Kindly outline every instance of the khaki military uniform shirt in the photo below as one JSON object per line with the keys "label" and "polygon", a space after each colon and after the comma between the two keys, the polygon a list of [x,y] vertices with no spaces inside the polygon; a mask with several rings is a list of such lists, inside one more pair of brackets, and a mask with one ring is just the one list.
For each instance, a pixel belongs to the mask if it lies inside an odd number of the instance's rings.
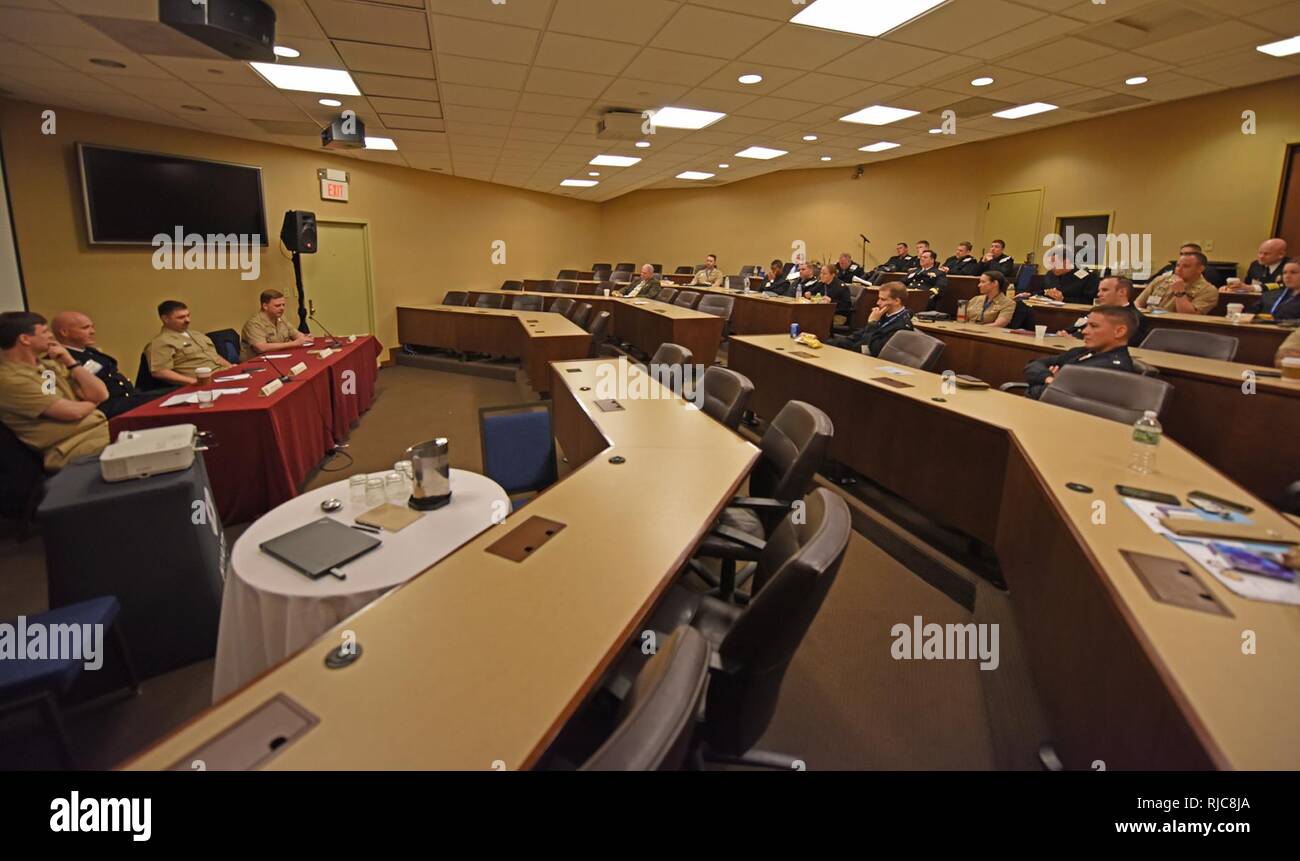
{"label": "khaki military uniform shirt", "polygon": [[168,369],[192,377],[198,367],[209,367],[214,371],[222,367],[222,358],[209,338],[201,332],[189,331],[182,333],[164,327],[150,342],[147,348],[147,356],[151,373],[161,370]]}
{"label": "khaki military uniform shirt", "polygon": [[1285,340],[1281,343],[1275,357],[1275,363],[1281,365],[1281,360],[1289,355],[1300,355],[1300,328],[1291,332]]}
{"label": "khaki military uniform shirt", "polygon": [[998,292],[990,302],[986,302],[986,296],[978,295],[969,300],[966,311],[966,318],[968,322],[988,324],[999,323],[1005,324],[1009,323],[1016,309],[1015,301],[1004,293]]}
{"label": "khaki military uniform shirt", "polygon": [[45,357],[36,366],[0,359],[0,419],[25,445],[41,454],[46,470],[58,470],[75,457],[98,454],[110,443],[108,422],[104,414],[96,409],[77,422],[54,420],[41,414],[60,399],[79,400],[69,369],[57,361]]}
{"label": "khaki military uniform shirt", "polygon": [[288,324],[283,316],[278,320],[273,322],[265,313],[260,310],[244,324],[241,333],[241,360],[245,361],[259,355],[252,345],[256,343],[284,343],[293,341],[295,332]]}
{"label": "khaki military uniform shirt", "polygon": [[724,277],[722,271],[717,268],[712,269],[702,269],[696,272],[695,275],[688,286],[696,286],[721,287]]}
{"label": "khaki military uniform shirt", "polygon": [[[1138,297],[1134,304],[1145,305],[1145,309],[1159,309],[1167,311],[1176,311],[1176,298],[1173,294],[1170,284],[1175,277],[1175,273],[1171,272],[1152,280]],[[1217,289],[1202,277],[1186,287],[1186,297],[1195,307],[1199,313],[1206,314],[1217,306],[1219,294]]]}

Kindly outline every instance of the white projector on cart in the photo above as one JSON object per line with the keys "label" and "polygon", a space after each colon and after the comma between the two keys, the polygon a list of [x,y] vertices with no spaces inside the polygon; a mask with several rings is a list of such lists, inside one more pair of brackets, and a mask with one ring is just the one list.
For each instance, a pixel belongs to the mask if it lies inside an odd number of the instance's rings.
{"label": "white projector on cart", "polygon": [[207,434],[200,432],[194,424],[175,425],[136,431],[122,431],[115,442],[106,447],[100,455],[101,475],[106,482],[117,482],[188,469],[192,465],[196,451],[206,451],[208,446],[199,444],[206,440]]}

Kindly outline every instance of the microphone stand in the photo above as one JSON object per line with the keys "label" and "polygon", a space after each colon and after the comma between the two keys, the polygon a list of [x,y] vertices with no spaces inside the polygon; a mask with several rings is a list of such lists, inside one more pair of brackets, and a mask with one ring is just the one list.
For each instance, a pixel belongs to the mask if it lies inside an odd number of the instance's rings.
{"label": "microphone stand", "polygon": [[342,342],[337,339],[330,331],[314,314],[314,309],[308,313],[309,319],[316,323],[325,333],[328,338],[327,345],[330,348],[338,348],[342,346]]}
{"label": "microphone stand", "polygon": [[260,357],[269,364],[280,375],[278,379],[283,383],[287,383],[295,381],[294,377],[284,373],[282,369],[266,354],[264,354]]}

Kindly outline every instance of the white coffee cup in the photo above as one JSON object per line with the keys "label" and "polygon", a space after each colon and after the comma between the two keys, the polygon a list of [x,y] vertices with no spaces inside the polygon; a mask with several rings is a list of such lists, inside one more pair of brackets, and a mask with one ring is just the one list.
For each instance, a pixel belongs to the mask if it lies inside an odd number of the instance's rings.
{"label": "white coffee cup", "polygon": [[1041,341],[1044,340],[1047,332],[1047,325],[1035,325],[1035,340]]}
{"label": "white coffee cup", "polygon": [[609,297],[611,294],[611,290],[608,288],[604,288],[603,293],[605,297]]}
{"label": "white coffee cup", "polygon": [[1226,305],[1226,310],[1229,315],[1236,315],[1242,313],[1244,309],[1244,303],[1230,303]]}

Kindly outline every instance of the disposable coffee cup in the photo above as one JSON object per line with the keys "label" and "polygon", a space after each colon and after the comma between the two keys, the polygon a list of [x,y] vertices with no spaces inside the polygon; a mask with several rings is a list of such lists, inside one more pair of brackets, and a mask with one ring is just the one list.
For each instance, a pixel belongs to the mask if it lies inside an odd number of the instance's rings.
{"label": "disposable coffee cup", "polygon": [[1240,315],[1244,309],[1244,303],[1229,303],[1226,307],[1227,314],[1230,316]]}
{"label": "disposable coffee cup", "polygon": [[209,385],[211,381],[212,369],[207,367],[201,367],[196,369],[195,370],[195,375],[198,386],[205,386]]}
{"label": "disposable coffee cup", "polygon": [[1281,362],[1282,374],[1284,378],[1294,380],[1300,380],[1300,357],[1286,357]]}
{"label": "disposable coffee cup", "polygon": [[611,292],[610,288],[604,288],[603,291],[603,295],[608,298],[611,294]]}
{"label": "disposable coffee cup", "polygon": [[1035,340],[1044,341],[1047,331],[1047,325],[1035,325],[1034,333],[1035,335]]}

